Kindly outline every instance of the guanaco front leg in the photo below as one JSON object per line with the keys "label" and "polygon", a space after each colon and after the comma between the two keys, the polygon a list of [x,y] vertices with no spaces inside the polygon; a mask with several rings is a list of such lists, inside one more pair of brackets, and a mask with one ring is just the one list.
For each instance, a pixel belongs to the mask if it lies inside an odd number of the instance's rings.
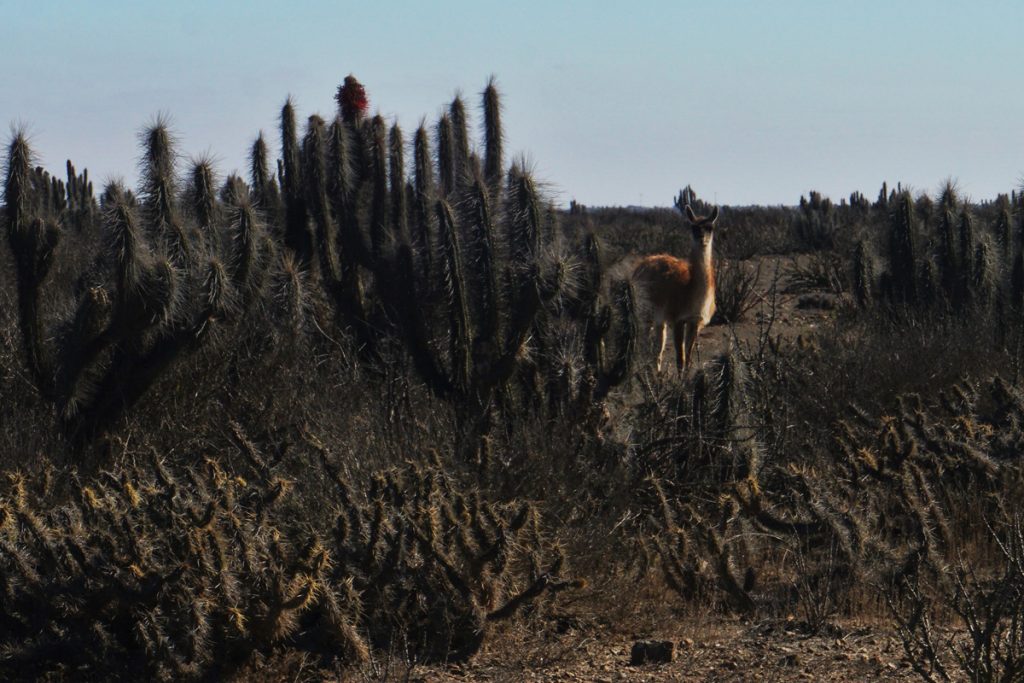
{"label": "guanaco front leg", "polygon": [[677,366],[677,372],[681,377],[684,370],[684,366],[688,366],[688,346],[686,343],[686,335],[688,328],[687,322],[683,320],[679,320],[674,323],[673,336]]}
{"label": "guanaco front leg", "polygon": [[667,323],[660,323],[660,344],[657,359],[657,372],[660,374],[662,367],[663,358],[666,346],[667,336]]}

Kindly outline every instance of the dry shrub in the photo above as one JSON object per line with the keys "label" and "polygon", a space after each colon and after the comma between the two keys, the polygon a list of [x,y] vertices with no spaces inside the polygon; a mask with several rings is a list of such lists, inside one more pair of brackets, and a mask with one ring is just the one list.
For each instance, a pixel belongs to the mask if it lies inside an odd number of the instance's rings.
{"label": "dry shrub", "polygon": [[0,564],[4,599],[0,615],[4,627],[0,668],[10,675],[45,675],[69,669],[125,680],[194,680],[220,678],[281,646],[318,656],[324,664],[368,662],[372,650],[400,649],[420,661],[460,661],[477,652],[493,623],[510,618],[542,597],[575,585],[561,578],[565,559],[541,530],[536,510],[527,504],[497,505],[458,490],[453,480],[435,467],[411,465],[378,473],[365,497],[354,493],[321,450],[320,457],[336,487],[333,499],[318,502],[337,509],[332,525],[296,517],[288,499],[302,497],[243,436],[243,449],[251,467],[244,478],[208,458],[199,468],[175,468],[157,460],[75,486],[74,500],[54,509],[45,481],[12,475],[0,501]]}
{"label": "dry shrub", "polygon": [[762,299],[757,289],[760,279],[763,262],[759,261],[756,265],[741,261],[731,260],[717,260],[715,287],[716,308],[715,322],[734,323],[742,321],[746,316]]}

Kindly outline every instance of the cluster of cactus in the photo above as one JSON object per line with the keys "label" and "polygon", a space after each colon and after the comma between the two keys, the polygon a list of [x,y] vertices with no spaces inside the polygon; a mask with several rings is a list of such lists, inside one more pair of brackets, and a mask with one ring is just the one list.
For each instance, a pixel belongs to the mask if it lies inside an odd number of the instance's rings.
{"label": "cluster of cactus", "polygon": [[[465,106],[458,96],[436,124],[436,168],[428,130],[422,124],[413,136],[413,172],[407,177],[404,155],[405,139],[397,124],[389,128],[382,118],[342,112],[329,126],[318,116],[310,117],[300,146],[290,102],[282,110],[282,161],[280,172],[287,240],[303,264],[317,270],[334,307],[337,324],[354,335],[366,355],[378,354],[390,339],[401,339],[416,372],[435,396],[452,403],[460,426],[459,442],[474,451],[489,430],[493,411],[519,386],[559,386],[557,352],[544,344],[558,336],[560,325],[584,326],[590,346],[601,343],[608,330],[634,328],[632,292],[621,284],[613,288],[614,307],[591,305],[584,316],[566,317],[557,303],[569,293],[570,262],[561,244],[554,211],[542,199],[531,176],[520,165],[504,166],[498,93],[492,81],[483,92],[483,160],[471,151]],[[598,395],[625,378],[633,345],[628,341],[617,344],[617,356],[608,369],[595,361],[586,375]],[[339,102],[346,101],[345,89],[359,86],[353,78],[339,91]],[[599,279],[586,285],[599,291],[601,271],[588,263]],[[574,395],[588,394],[581,377]],[[608,319],[622,315],[625,319],[614,327]],[[528,357],[546,362],[523,362]]]}
{"label": "cluster of cactus", "polygon": [[674,204],[681,212],[685,206],[690,206],[697,215],[708,215],[714,207],[713,205],[702,199],[700,199],[694,189],[688,183],[677,195],[674,199]]}
{"label": "cluster of cactus", "polygon": [[858,213],[862,214],[866,214],[870,211],[872,204],[863,193],[854,190],[849,197],[849,206]]}
{"label": "cluster of cactus", "polygon": [[754,418],[743,362],[727,354],[699,373],[691,387],[653,402],[651,419],[665,426],[637,453],[648,479],[646,502],[649,523],[655,530],[646,552],[659,563],[668,585],[689,601],[717,585],[732,607],[746,612],[757,606],[753,593],[757,568],[779,544],[806,558],[802,571],[822,574],[809,580],[829,584],[834,592],[868,581],[889,586],[921,571],[938,572],[949,560],[958,540],[970,532],[971,525],[998,514],[998,500],[1016,495],[1022,461],[1019,456],[1024,437],[1024,393],[998,378],[982,389],[964,383],[939,394],[936,405],[926,405],[917,395],[902,398],[898,415],[874,420],[851,408],[849,419],[841,420],[833,449],[784,462],[763,457],[765,430],[751,427],[765,417]]}
{"label": "cluster of cactus", "polygon": [[510,618],[543,596],[582,586],[581,582],[563,578],[566,557],[541,529],[538,511],[528,503],[497,504],[484,500],[478,490],[463,488],[436,464],[422,465],[411,463],[375,474],[366,493],[356,493],[344,480],[328,449],[316,439],[310,440],[336,488],[340,507],[330,539],[339,569],[334,573],[339,580],[350,580],[363,598],[365,628],[372,646],[383,649],[400,646],[429,661],[458,661],[470,658],[482,645],[491,624]]}
{"label": "cluster of cactus", "polygon": [[347,665],[367,660],[374,648],[400,648],[419,660],[456,661],[476,653],[493,624],[553,593],[577,585],[562,578],[564,556],[540,531],[537,511],[529,505],[497,505],[463,492],[438,467],[410,465],[378,474],[365,495],[353,492],[320,446],[320,452],[335,483],[336,523],[321,529],[294,520],[300,493],[271,467],[237,425],[234,430],[252,467],[244,478],[208,458],[196,467],[176,467],[156,459],[144,466],[130,466],[91,482],[71,484],[71,503],[49,508],[48,476],[32,480],[12,474],[0,499],[0,642],[0,670],[10,676],[43,675],[63,670],[122,680],[206,680],[228,676],[256,655],[286,646]]}
{"label": "cluster of cactus", "polygon": [[[736,560],[737,539],[742,540],[747,531],[739,528],[738,507],[732,499],[724,498],[718,501],[718,509],[702,512],[695,505],[683,502],[679,496],[668,497],[661,483],[654,478],[652,488],[660,504],[660,516],[652,516],[651,520],[657,532],[652,540],[667,585],[685,600],[691,601],[707,592],[707,588],[716,586],[724,592],[733,608],[745,613],[753,611],[756,605],[751,593],[755,586],[757,575],[752,565],[748,565],[741,578]],[[710,519],[704,516],[708,513],[716,515]]]}
{"label": "cluster of cactus", "polygon": [[[986,518],[987,533],[971,539],[968,546],[989,543],[993,550],[981,563],[960,554],[951,568],[929,577],[907,577],[886,592],[886,598],[909,664],[925,680],[940,681],[958,680],[960,676],[951,674],[954,662],[965,681],[1011,681],[1018,678],[1024,663],[1024,525],[1014,504],[1007,499],[996,517]],[[948,634],[950,629],[957,635],[951,638]]]}
{"label": "cluster of cactus", "polygon": [[[422,124],[413,137],[413,164],[407,173],[403,131],[378,116],[367,118],[365,89],[351,76],[338,91],[339,114],[330,124],[314,114],[300,141],[291,100],[281,112],[281,154],[275,178],[262,134],[252,145],[249,183],[232,176],[218,187],[210,161],[200,158],[180,184],[172,135],[162,120],[143,133],[142,185],[136,195],[114,183],[105,188],[98,208],[88,180],[69,165],[67,185],[33,168],[25,136],[16,134],[9,151],[5,191],[6,226],[17,269],[20,319],[28,369],[41,395],[54,401],[68,431],[86,437],[110,427],[180,356],[201,346],[212,330],[243,329],[271,339],[283,328],[300,335],[308,311],[350,335],[364,358],[378,361],[403,348],[424,385],[455,408],[461,445],[476,449],[500,406],[532,401],[534,391],[559,390],[548,403],[563,406],[599,398],[627,377],[635,333],[633,291],[624,283],[607,286],[592,241],[565,245],[554,208],[544,201],[529,173],[519,164],[506,165],[497,88],[490,82],[483,94],[483,159],[472,149],[465,106],[458,96],[436,126],[437,154],[431,151],[431,135]],[[93,259],[62,280],[75,281],[73,313],[60,320],[60,306],[44,315],[39,306],[53,264],[84,255]],[[582,251],[588,278],[585,292],[575,291],[573,251]],[[73,258],[57,247],[70,234],[102,235],[91,242],[79,238]],[[567,391],[564,359],[572,357],[572,371]],[[586,354],[572,345],[585,338]]]}
{"label": "cluster of cactus", "polygon": [[757,579],[754,565],[756,550],[747,540],[754,538],[751,519],[741,513],[742,491],[757,492],[763,454],[750,426],[745,363],[729,352],[698,371],[691,386],[671,389],[672,396],[655,400],[650,409],[667,405],[668,413],[659,408],[649,417],[664,428],[641,452],[647,475],[648,523],[656,530],[644,554],[656,556],[668,585],[688,601],[708,592],[704,589],[717,585],[726,594],[728,605],[747,613],[756,607],[751,592]]}
{"label": "cluster of cactus", "polygon": [[897,183],[896,188],[890,188],[887,183],[883,181],[876,201],[872,206],[883,215],[888,215],[891,206],[895,204],[897,198],[903,194],[904,190],[901,183]]}
{"label": "cluster of cactus", "polygon": [[592,232],[587,232],[578,259],[580,265],[575,292],[544,316],[533,332],[537,352],[529,363],[529,395],[546,398],[550,413],[571,413],[577,423],[592,424],[610,390],[627,379],[631,371],[638,335],[636,296],[631,282],[625,278],[607,283],[600,242]]}
{"label": "cluster of cactus", "polygon": [[[23,134],[15,135],[9,150],[5,190],[7,233],[16,264],[20,315],[27,363],[40,394],[55,401],[63,425],[73,434],[84,438],[106,427],[136,401],[176,358],[197,347],[244,311],[262,289],[274,246],[263,234],[262,221],[243,182],[231,177],[218,192],[210,162],[197,160],[184,190],[179,193],[175,171],[176,155],[166,122],[157,121],[143,135],[142,181],[138,197],[115,182],[107,186],[97,208],[86,175],[77,176],[69,163],[69,184],[35,182],[45,176],[29,171],[30,152]],[[47,281],[61,241],[77,240],[82,252],[61,254],[62,259],[86,261],[76,274],[71,315],[55,322],[45,320],[39,304]],[[93,243],[85,242],[77,233],[90,234]]]}
{"label": "cluster of cactus", "polygon": [[874,263],[869,248],[864,240],[859,240],[856,246],[853,259],[852,278],[852,284],[854,297],[858,306],[862,308],[868,308],[872,303],[875,292],[874,281]]}
{"label": "cluster of cactus", "polygon": [[[4,624],[0,668],[9,676],[41,676],[64,669],[116,680],[200,680],[229,674],[252,654],[283,643],[352,658],[366,656],[366,640],[356,631],[361,599],[349,585],[327,583],[332,562],[328,551],[314,540],[278,528],[274,511],[286,489],[286,481],[254,486],[209,461],[204,466],[174,474],[161,462],[107,476],[106,480],[74,486],[74,501],[55,509],[47,508],[48,492],[14,474],[2,498],[0,535],[3,601],[0,617]],[[299,629],[303,622],[316,620],[316,630]]]}
{"label": "cluster of cactus", "polygon": [[800,196],[800,210],[794,221],[794,231],[801,244],[812,249],[828,249],[834,246],[837,227],[837,219],[835,207],[830,199],[815,191],[810,191],[808,197]]}
{"label": "cluster of cactus", "polygon": [[889,198],[885,206],[889,216],[887,245],[879,250],[883,255],[877,285],[874,281],[871,248],[864,242],[858,245],[854,263],[855,290],[858,302],[866,306],[871,300],[921,308],[986,311],[995,306],[1017,308],[1024,295],[1024,278],[1015,278],[1018,260],[1024,264],[1021,244],[1014,234],[1013,206],[1009,197],[1003,195],[997,200],[991,221],[980,230],[973,209],[957,195],[956,186],[948,181],[936,201],[924,195],[915,200],[907,190]]}
{"label": "cluster of cactus", "polygon": [[[612,283],[609,302],[602,302],[600,294],[602,281],[600,244],[595,236],[591,233],[586,236],[585,247],[587,270],[587,281],[583,284],[581,300],[588,306],[581,317],[585,325],[585,345],[584,358],[587,364],[588,375],[586,385],[592,388],[589,393],[583,394],[584,401],[602,400],[612,388],[625,380],[629,373],[637,342],[638,328],[635,297],[630,280],[618,280]],[[609,351],[607,340],[614,339],[614,354]],[[613,325],[618,325],[613,334]]]}

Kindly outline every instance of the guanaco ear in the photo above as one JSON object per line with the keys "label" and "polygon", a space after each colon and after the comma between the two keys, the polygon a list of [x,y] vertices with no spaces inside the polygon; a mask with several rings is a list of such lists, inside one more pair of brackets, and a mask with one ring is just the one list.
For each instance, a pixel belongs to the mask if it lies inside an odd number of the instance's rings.
{"label": "guanaco ear", "polygon": [[688,220],[692,223],[698,222],[698,218],[693,211],[688,203],[685,207],[685,214]]}
{"label": "guanaco ear", "polygon": [[713,225],[717,220],[719,216],[719,207],[715,206],[710,215],[705,219],[708,223]]}

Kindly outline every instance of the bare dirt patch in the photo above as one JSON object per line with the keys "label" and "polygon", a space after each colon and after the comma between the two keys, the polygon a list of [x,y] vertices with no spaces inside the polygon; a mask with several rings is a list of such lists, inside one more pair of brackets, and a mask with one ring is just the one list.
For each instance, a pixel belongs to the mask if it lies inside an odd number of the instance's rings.
{"label": "bare dirt patch", "polygon": [[627,634],[574,630],[540,643],[510,639],[497,643],[468,666],[430,669],[412,668],[407,680],[425,683],[453,683],[457,681],[589,681],[610,683],[614,681],[705,681],[728,682],[755,681],[893,681],[914,680],[916,676],[904,659],[902,647],[896,637],[880,626],[852,623],[837,626],[829,633],[812,635],[796,620],[770,620],[744,623],[725,617],[713,624],[681,621],[667,623],[655,637],[676,643],[674,662],[662,664],[630,665],[630,655],[634,640]]}

